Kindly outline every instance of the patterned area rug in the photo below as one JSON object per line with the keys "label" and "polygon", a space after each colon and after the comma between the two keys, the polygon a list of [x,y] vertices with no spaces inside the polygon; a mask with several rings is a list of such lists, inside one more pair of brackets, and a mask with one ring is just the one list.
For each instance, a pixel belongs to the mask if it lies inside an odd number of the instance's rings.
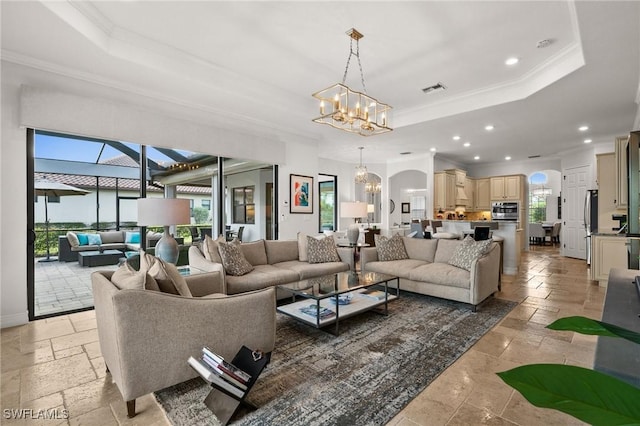
{"label": "patterned area rug", "polygon": [[[238,413],[232,424],[245,425],[383,425],[389,421],[433,380],[515,307],[516,303],[490,298],[474,313],[465,304],[404,292],[398,300],[389,303],[389,316],[368,312],[343,321],[340,325],[340,335],[336,336],[300,323],[278,313],[276,346],[271,363],[262,374],[246,399],[260,408],[255,411]],[[202,402],[211,388],[201,379],[197,378],[155,393],[156,397],[172,423],[177,426],[196,425],[218,425],[217,420]]]}

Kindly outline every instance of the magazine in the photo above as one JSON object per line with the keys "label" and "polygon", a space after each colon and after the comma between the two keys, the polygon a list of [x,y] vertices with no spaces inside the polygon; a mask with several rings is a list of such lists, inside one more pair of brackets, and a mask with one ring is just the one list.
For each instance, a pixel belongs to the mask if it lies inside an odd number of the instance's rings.
{"label": "magazine", "polygon": [[333,317],[336,315],[335,312],[327,308],[321,306],[318,308],[316,304],[311,304],[300,308],[300,311],[305,314],[311,316],[315,318],[319,315],[320,320]]}
{"label": "magazine", "polygon": [[374,300],[380,301],[385,299],[385,292],[380,290],[372,289],[368,289],[360,294],[363,296]]}

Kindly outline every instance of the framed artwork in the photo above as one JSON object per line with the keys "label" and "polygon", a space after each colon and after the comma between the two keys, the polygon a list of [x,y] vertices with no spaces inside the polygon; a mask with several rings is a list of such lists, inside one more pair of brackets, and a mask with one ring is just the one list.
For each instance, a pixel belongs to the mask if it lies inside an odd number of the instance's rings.
{"label": "framed artwork", "polygon": [[290,213],[311,214],[313,213],[313,205],[314,201],[313,196],[313,177],[300,175],[290,174]]}
{"label": "framed artwork", "polygon": [[401,213],[406,214],[410,213],[410,203],[401,203]]}

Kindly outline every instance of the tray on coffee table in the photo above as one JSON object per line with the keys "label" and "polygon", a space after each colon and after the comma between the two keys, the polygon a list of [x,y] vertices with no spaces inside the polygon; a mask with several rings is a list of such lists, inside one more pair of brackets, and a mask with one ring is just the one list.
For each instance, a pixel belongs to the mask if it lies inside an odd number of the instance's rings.
{"label": "tray on coffee table", "polygon": [[[284,304],[277,307],[277,311],[316,328],[321,328],[334,324],[335,328],[334,334],[339,334],[339,320],[367,311],[380,309],[385,316],[388,312],[388,302],[399,297],[400,285],[398,277],[374,272],[357,272],[349,271],[307,279],[292,283],[276,286],[281,290],[291,293],[291,303]],[[396,281],[395,292],[390,292],[389,282]]]}

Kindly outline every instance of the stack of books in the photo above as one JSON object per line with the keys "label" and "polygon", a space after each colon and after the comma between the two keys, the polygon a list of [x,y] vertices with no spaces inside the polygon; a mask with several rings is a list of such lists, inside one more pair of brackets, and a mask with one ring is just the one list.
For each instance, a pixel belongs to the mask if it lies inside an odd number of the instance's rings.
{"label": "stack of books", "polygon": [[362,296],[370,299],[379,301],[385,299],[385,292],[380,290],[374,289],[368,289],[360,294],[362,295]]}
{"label": "stack of books", "polygon": [[206,380],[210,383],[214,384],[241,399],[248,389],[248,384],[252,378],[249,374],[226,361],[220,356],[207,347],[202,347],[202,356],[198,359],[190,356],[188,363]]}
{"label": "stack of books", "polygon": [[305,314],[309,315],[315,318],[319,316],[321,320],[325,319],[330,318],[336,315],[335,312],[327,308],[320,306],[318,309],[317,305],[311,304],[312,305],[305,306],[300,308],[300,311]]}

